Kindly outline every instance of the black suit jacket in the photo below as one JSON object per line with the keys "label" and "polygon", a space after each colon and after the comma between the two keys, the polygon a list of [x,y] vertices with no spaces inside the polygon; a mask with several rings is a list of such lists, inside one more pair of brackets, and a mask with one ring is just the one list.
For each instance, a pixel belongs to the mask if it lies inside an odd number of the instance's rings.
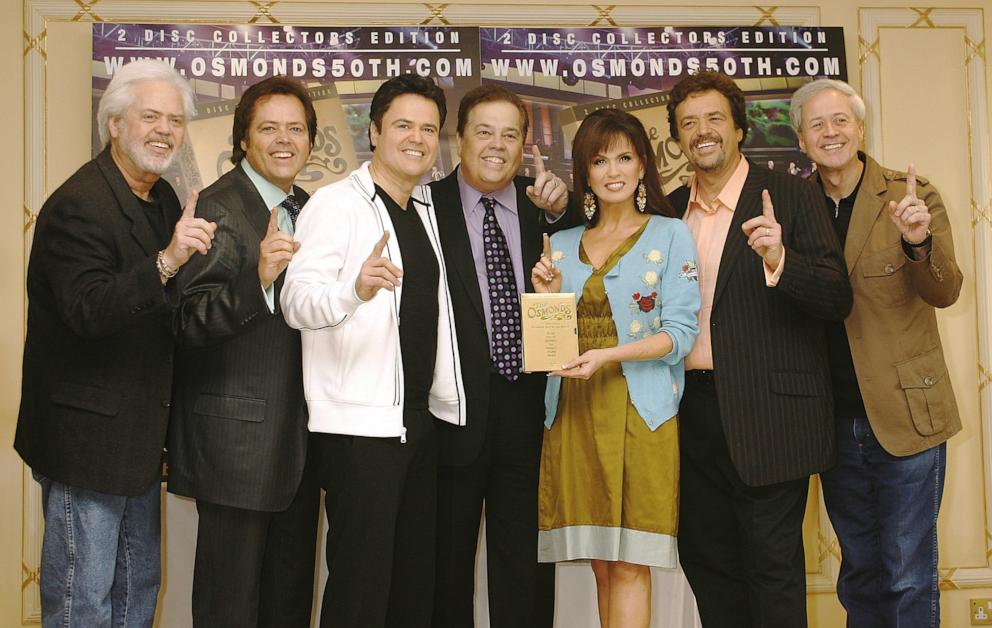
{"label": "black suit jacket", "polygon": [[[439,460],[444,465],[467,465],[478,457],[485,437],[489,405],[491,366],[489,341],[482,301],[459,189],[456,170],[442,180],[430,184],[451,291],[462,372],[467,400],[467,419],[464,427],[439,424]],[[522,263],[526,291],[533,292],[529,273],[539,258],[543,247],[542,232],[574,226],[575,219],[571,211],[549,227],[542,211],[532,203],[526,193],[526,187],[534,182],[532,178],[517,176],[513,181],[517,191],[517,214],[520,226]],[[542,373],[522,374],[514,384],[518,392],[515,401],[524,412],[533,413],[534,421],[543,422],[543,404],[546,376]]]}
{"label": "black suit jacket", "polygon": [[[711,333],[715,379],[723,428],[734,465],[744,482],[754,487],[804,477],[830,467],[835,459],[835,433],[829,370],[823,320],[844,320],[852,307],[852,295],[841,250],[829,219],[823,195],[810,183],[796,177],[762,168],[752,163],[731,224],[720,263],[711,316]],[[776,288],[766,288],[762,259],[749,248],[741,227],[746,220],[762,214],[761,190],[770,192],[777,222],[781,224],[786,253],[784,270]],[[668,196],[679,213],[688,207],[689,189],[683,186]]]}
{"label": "black suit jacket", "polygon": [[[306,457],[308,431],[302,377],[300,333],[286,324],[278,308],[283,275],[275,281],[275,313],[268,311],[257,272],[259,245],[265,235],[270,213],[257,190],[239,165],[199,193],[196,216],[218,223],[211,251],[205,256],[195,256],[180,272],[181,305],[174,320],[178,341],[172,421],[169,432],[169,491],[226,506],[263,511],[281,511],[289,506],[299,486]],[[309,197],[298,187],[293,191],[302,205]]]}
{"label": "black suit jacket", "polygon": [[[39,213],[28,268],[28,327],[23,360],[22,394],[15,443],[16,450],[34,471],[60,483],[107,493],[132,496],[143,493],[159,476],[167,425],[172,374],[173,340],[168,326],[173,306],[158,277],[155,256],[169,241],[155,234],[145,213],[107,149],[78,170],[50,196]],[[166,228],[170,233],[181,211],[175,193],[165,180],[158,180],[151,193],[161,200]]]}

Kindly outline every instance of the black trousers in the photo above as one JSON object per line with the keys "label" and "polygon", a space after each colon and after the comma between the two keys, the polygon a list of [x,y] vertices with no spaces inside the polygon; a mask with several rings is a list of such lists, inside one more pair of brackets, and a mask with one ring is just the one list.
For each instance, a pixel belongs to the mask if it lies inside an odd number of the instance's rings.
{"label": "black trousers", "polygon": [[475,564],[481,519],[485,505],[490,627],[495,628],[551,628],[554,620],[555,565],[537,563],[537,524],[539,467],[543,428],[543,404],[529,403],[516,385],[495,373],[491,378],[490,399],[485,439],[480,457],[467,466],[441,466],[438,473],[438,565],[433,628],[465,628],[474,625],[474,596]]}
{"label": "black trousers", "polygon": [[721,421],[720,410],[712,375],[689,372],[680,410],[681,478],[679,544],[680,562],[695,595],[704,628],[801,628],[807,626],[804,555],[802,537],[802,525],[808,491],[808,477],[761,487],[747,486],[740,478],[731,460]]}
{"label": "black trousers", "polygon": [[408,410],[404,416],[408,442],[402,444],[399,438],[380,438],[323,434],[315,435],[319,474],[325,492],[325,505],[329,529],[327,534],[326,556],[329,575],[324,589],[320,623],[321,628],[426,628],[430,623],[434,586],[435,553],[436,481],[437,458],[434,419],[426,410]]}
{"label": "black trousers", "polygon": [[294,501],[286,510],[279,512],[263,512],[230,507],[197,500],[199,518],[192,595],[193,625],[199,628],[309,628],[313,603],[316,537],[319,517],[320,488],[308,463]]}

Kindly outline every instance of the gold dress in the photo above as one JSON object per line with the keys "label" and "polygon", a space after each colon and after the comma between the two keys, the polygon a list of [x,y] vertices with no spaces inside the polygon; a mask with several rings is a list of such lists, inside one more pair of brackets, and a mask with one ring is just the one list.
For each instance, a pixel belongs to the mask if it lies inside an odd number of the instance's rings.
{"label": "gold dress", "polygon": [[[652,433],[632,404],[619,362],[605,364],[588,380],[563,378],[555,423],[544,434],[540,473],[539,506],[539,561],[557,562],[581,559],[596,559],[670,568],[677,566],[676,538],[678,519],[679,456],[677,418],[673,417]],[[587,280],[577,306],[579,351],[618,346],[618,336],[602,278],[629,252],[643,231],[643,227],[623,242]],[[590,264],[580,244],[580,261]]]}

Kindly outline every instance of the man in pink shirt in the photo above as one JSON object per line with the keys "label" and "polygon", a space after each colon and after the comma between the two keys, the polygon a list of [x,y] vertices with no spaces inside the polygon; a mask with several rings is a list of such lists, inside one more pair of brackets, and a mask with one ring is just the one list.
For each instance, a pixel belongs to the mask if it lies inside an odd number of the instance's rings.
{"label": "man in pink shirt", "polygon": [[831,227],[822,195],[804,180],[752,164],[739,152],[748,131],[743,94],[731,78],[712,71],[686,77],[671,90],[668,106],[670,132],[679,142],[695,172],[689,183],[669,195],[674,206],[682,211],[697,244],[702,302],[699,337],[686,360],[686,389],[680,408],[681,484],[680,559],[695,595],[704,627],[806,627],[804,558],[801,532],[810,475],[830,467],[836,459],[824,321],[842,321],[851,308],[852,296],[838,240]]}

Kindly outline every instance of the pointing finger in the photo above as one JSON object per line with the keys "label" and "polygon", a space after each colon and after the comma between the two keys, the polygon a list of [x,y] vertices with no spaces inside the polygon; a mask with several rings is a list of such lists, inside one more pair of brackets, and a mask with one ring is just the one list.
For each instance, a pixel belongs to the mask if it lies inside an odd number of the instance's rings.
{"label": "pointing finger", "polygon": [[550,239],[547,233],[543,233],[543,250],[542,255],[550,260],[551,256]]}
{"label": "pointing finger", "polygon": [[545,172],[544,161],[539,148],[536,143],[532,144],[532,148],[531,150],[534,161],[535,170],[535,174],[539,175]]}
{"label": "pointing finger", "polygon": [[373,249],[371,257],[381,257],[382,253],[387,242],[389,238],[389,232],[385,231],[381,237],[375,245]]}
{"label": "pointing finger", "polygon": [[266,235],[271,235],[279,231],[278,224],[278,217],[279,211],[278,207],[269,212],[271,213],[267,228]]}
{"label": "pointing finger", "polygon": [[192,218],[195,214],[195,209],[198,197],[198,191],[193,189],[190,193],[182,213],[182,218]]}
{"label": "pointing finger", "polygon": [[762,192],[762,214],[770,219],[775,220],[774,208],[770,194],[766,188]]}
{"label": "pointing finger", "polygon": [[907,180],[906,193],[914,199],[916,198],[917,189],[916,170],[914,163],[910,163],[907,172]]}

